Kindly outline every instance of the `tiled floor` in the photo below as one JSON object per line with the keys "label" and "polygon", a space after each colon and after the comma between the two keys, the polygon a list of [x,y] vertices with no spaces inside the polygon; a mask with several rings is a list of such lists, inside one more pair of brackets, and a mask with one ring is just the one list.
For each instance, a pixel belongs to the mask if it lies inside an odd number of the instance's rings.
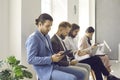
{"label": "tiled floor", "polygon": [[111,74],[112,74],[120,78],[120,61],[110,61],[111,65],[112,65],[111,68],[112,69]]}
{"label": "tiled floor", "polygon": [[[115,75],[115,76],[120,78],[120,61],[112,60],[110,62],[112,66],[111,65],[112,72],[111,70],[111,74]],[[91,76],[90,74],[90,80],[93,80]]]}

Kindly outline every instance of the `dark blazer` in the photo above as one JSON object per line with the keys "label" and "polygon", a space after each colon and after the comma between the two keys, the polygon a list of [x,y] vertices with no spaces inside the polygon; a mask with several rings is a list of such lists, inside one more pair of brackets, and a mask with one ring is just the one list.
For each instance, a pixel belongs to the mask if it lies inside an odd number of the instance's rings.
{"label": "dark blazer", "polygon": [[[51,39],[52,46],[54,53],[58,53],[60,51],[64,51],[64,49],[60,41],[56,35],[54,35]],[[67,57],[65,56],[58,62],[54,64],[58,64],[60,66],[69,66],[69,61],[67,61]],[[68,54],[70,55],[66,55],[69,56],[72,60],[74,58],[73,53]]]}

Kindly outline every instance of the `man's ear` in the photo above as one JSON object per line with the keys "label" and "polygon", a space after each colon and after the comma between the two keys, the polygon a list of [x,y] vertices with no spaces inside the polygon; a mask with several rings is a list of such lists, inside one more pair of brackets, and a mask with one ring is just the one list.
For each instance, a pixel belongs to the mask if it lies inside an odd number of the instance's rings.
{"label": "man's ear", "polygon": [[61,27],[60,26],[59,31],[62,31],[64,29]]}
{"label": "man's ear", "polygon": [[41,22],[38,23],[41,27],[42,23]]}

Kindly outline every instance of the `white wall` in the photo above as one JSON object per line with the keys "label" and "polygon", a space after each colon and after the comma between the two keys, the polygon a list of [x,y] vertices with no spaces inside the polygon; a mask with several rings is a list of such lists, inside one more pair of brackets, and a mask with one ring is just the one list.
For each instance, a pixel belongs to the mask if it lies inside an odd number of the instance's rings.
{"label": "white wall", "polygon": [[[30,34],[34,31],[36,26],[35,25],[35,18],[36,18],[40,15],[41,11],[40,6],[41,5],[40,0],[35,0],[37,1],[31,0],[33,1],[27,0],[0,0],[0,59],[5,58],[10,55],[14,55],[18,58],[17,59],[21,60],[21,63],[28,67],[28,68],[32,73],[34,77],[30,80],[36,80],[36,75],[31,66],[27,64],[26,58],[25,43],[26,40],[29,34]],[[26,80],[28,80],[27,78]]]}
{"label": "white wall", "polygon": [[[80,34],[81,38],[83,36],[87,27],[92,26],[95,28],[95,0],[79,0],[79,24],[81,29]],[[93,42],[95,39],[95,37],[93,37]]]}
{"label": "white wall", "polygon": [[[79,36],[80,34],[80,39],[85,33],[85,31],[87,27],[92,26],[95,28],[95,0],[79,0],[79,17],[78,15],[79,19],[80,31]],[[95,42],[95,35],[94,33],[92,42]]]}
{"label": "white wall", "polygon": [[17,59],[21,60],[21,0],[9,0],[9,9],[8,7],[9,11],[9,18],[8,16],[9,22],[9,52],[12,56],[13,55],[17,57]]}
{"label": "white wall", "polygon": [[[22,8],[21,23],[21,34],[22,32],[21,36],[22,40],[21,47],[22,47],[21,58],[22,64],[26,65],[28,68],[29,66],[29,68],[33,74],[33,76],[34,76],[32,80],[36,80],[36,75],[31,65],[28,64],[26,60],[26,55],[25,42],[27,38],[35,29],[36,28],[35,23],[35,19],[38,18],[39,14],[40,16],[41,10],[41,4],[40,0],[22,0]],[[27,78],[26,80],[28,80]]]}
{"label": "white wall", "polygon": [[95,29],[95,0],[90,0],[89,3],[89,25],[94,27]]}
{"label": "white wall", "polygon": [[0,59],[4,59],[8,54],[9,56],[8,43],[9,39],[8,34],[9,27],[8,26],[8,0],[0,0]]}
{"label": "white wall", "polygon": [[67,15],[68,17],[67,18],[70,23],[74,23],[79,24],[79,0],[68,0],[68,4],[67,2],[68,5],[67,12],[68,10]]}
{"label": "white wall", "polygon": [[89,0],[79,0],[79,23],[81,31],[80,32],[80,36],[83,36],[87,27],[89,26]]}
{"label": "white wall", "polygon": [[101,41],[106,40],[112,50],[111,54],[110,52],[109,55],[110,59],[116,59],[114,60],[118,59],[118,48],[119,50],[118,46],[120,42],[120,36],[119,38],[120,30],[120,0],[96,0],[96,24],[97,34],[96,38],[97,36],[97,41],[99,42],[103,42]]}
{"label": "white wall", "polygon": [[62,21],[67,21],[67,5],[68,7],[67,2],[69,0],[51,0],[51,14],[53,18],[53,25],[50,32],[49,33],[50,37],[51,37],[57,32],[58,26]]}
{"label": "white wall", "polygon": [[2,58],[6,58],[6,56],[13,55],[15,55],[18,59],[22,58],[20,57],[21,53],[21,0],[0,0],[0,29],[1,27],[0,32],[0,37],[1,35],[0,42],[0,53],[2,56]]}

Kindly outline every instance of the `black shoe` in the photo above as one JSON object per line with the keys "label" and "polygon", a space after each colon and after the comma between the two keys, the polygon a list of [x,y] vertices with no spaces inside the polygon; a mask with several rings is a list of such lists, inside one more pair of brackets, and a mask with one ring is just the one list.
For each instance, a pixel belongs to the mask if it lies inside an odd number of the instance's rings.
{"label": "black shoe", "polygon": [[111,75],[107,77],[107,80],[120,80],[120,78],[118,78],[112,75]]}

